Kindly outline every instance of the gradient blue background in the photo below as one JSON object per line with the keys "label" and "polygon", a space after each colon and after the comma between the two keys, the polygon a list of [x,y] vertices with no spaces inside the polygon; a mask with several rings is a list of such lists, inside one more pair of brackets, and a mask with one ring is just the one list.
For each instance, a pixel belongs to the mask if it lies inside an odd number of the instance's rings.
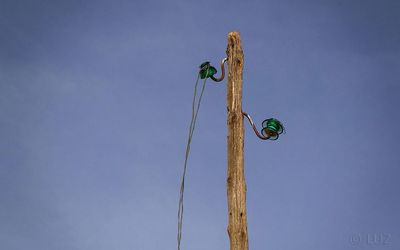
{"label": "gradient blue background", "polygon": [[[227,32],[240,31],[245,55],[243,109],[252,115],[258,126],[264,118],[276,117],[285,123],[287,133],[277,142],[267,142],[257,139],[246,122],[245,155],[249,241],[250,249],[301,250],[400,249],[400,150],[400,31],[400,1],[277,1],[183,1],[75,1],[22,1],[0,0],[0,250],[79,250],[176,249],[178,195],[191,109],[191,98],[199,64],[206,60],[216,64],[225,56]],[[208,82],[194,137],[186,182],[183,246],[183,250],[228,249],[226,185],[226,85]],[[373,241],[371,237],[384,237]]]}

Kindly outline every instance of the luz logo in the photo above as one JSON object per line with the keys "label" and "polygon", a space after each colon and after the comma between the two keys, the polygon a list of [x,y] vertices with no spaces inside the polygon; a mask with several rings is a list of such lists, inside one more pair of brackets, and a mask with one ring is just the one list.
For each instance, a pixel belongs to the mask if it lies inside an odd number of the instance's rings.
{"label": "luz logo", "polygon": [[358,234],[354,234],[350,236],[349,240],[352,245],[381,245],[379,246],[389,245],[390,243],[391,234],[385,233],[367,233],[363,234],[359,233]]}

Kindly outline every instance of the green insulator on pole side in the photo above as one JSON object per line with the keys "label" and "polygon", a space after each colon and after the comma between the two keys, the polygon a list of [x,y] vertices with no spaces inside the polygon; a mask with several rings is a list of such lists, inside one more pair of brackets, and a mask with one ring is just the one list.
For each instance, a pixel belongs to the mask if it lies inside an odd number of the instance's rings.
{"label": "green insulator on pole side", "polygon": [[266,128],[276,133],[281,134],[284,130],[284,128],[281,122],[278,120],[274,118],[270,118],[263,121],[262,126],[264,128]]}
{"label": "green insulator on pole side", "polygon": [[268,119],[267,119],[262,122],[262,126],[263,128],[261,132],[264,136],[269,136],[269,139],[272,140],[276,140],[278,139],[280,134],[284,132],[284,127],[280,121],[274,118],[270,118]]}

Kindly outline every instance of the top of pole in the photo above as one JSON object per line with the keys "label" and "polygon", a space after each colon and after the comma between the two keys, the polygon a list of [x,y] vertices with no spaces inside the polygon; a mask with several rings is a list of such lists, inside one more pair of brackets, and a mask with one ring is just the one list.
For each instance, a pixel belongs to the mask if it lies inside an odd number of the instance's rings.
{"label": "top of pole", "polygon": [[228,35],[228,44],[226,54],[227,52],[229,74],[228,75],[228,80],[227,84],[228,90],[227,96],[228,100],[228,111],[235,112],[241,112],[241,102],[234,100],[241,100],[242,96],[241,89],[242,89],[243,67],[243,51],[241,45],[240,35],[239,32],[230,32]]}

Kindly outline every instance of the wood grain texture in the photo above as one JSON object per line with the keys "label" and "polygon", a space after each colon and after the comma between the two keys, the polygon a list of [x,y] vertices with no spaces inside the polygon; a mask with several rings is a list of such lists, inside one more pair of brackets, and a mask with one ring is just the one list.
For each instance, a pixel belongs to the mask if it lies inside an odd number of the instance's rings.
{"label": "wood grain texture", "polygon": [[229,73],[228,72],[227,95],[227,104],[228,116],[227,120],[228,132],[227,144],[228,142],[228,150],[227,154],[228,158],[227,183],[228,208],[229,218],[227,231],[230,239],[230,250],[248,250],[247,216],[246,209],[246,187],[244,173],[244,159],[243,155],[244,143],[244,133],[242,109],[242,91],[243,69],[243,51],[241,46],[240,35],[238,32],[230,32],[228,35],[228,42],[227,53]]}

